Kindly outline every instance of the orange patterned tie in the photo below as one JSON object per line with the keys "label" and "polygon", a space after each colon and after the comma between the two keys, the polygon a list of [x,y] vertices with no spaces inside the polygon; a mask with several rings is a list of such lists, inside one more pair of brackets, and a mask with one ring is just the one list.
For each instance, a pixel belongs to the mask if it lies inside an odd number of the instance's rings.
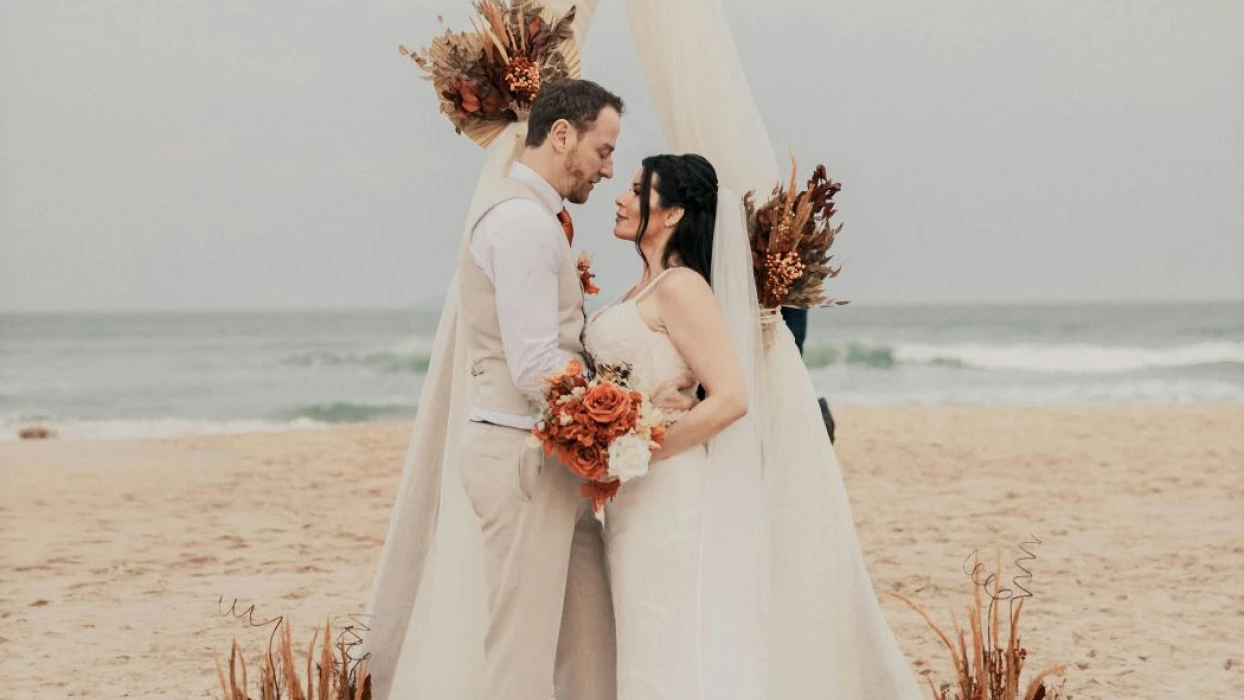
{"label": "orange patterned tie", "polygon": [[574,233],[574,229],[572,220],[567,210],[564,208],[557,213],[557,218],[560,222],[568,242],[568,244],[573,245]]}

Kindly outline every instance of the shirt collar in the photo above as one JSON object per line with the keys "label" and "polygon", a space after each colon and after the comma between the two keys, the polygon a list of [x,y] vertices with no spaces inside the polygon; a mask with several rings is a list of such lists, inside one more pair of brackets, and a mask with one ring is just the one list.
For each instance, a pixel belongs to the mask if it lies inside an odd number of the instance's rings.
{"label": "shirt collar", "polygon": [[516,160],[512,166],[509,174],[511,178],[515,179],[533,189],[552,211],[557,212],[563,208],[563,199],[552,186],[540,175],[530,167]]}

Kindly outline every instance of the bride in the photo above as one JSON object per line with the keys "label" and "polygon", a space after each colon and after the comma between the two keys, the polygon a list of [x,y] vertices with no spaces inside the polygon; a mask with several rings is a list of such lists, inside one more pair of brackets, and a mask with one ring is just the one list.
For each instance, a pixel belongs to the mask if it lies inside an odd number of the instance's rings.
{"label": "bride", "polygon": [[[744,430],[757,439],[748,405],[756,387],[745,375],[725,318],[713,295],[714,230],[719,198],[716,174],[710,162],[697,155],[660,155],[647,158],[627,190],[618,198],[615,237],[635,244],[643,261],[643,278],[633,289],[589,318],[584,334],[584,348],[595,362],[629,367],[631,387],[649,393],[661,385],[691,375],[705,390],[705,399],[673,421],[646,477],[628,482],[605,508],[604,540],[616,621],[618,699],[724,697],[703,692],[700,663],[702,546],[721,535],[707,531],[706,494],[711,479],[719,483],[723,473],[714,470],[710,453],[717,438]],[[734,582],[712,581],[712,587],[748,582],[737,590],[759,592],[759,565],[740,556]],[[746,464],[759,477],[759,441],[752,440]],[[738,697],[759,697],[758,686],[742,687],[731,683]],[[746,607],[749,599],[742,595],[733,603]],[[733,638],[748,630],[726,630]]]}
{"label": "bride", "polygon": [[[741,202],[735,193],[719,188],[715,168],[701,155],[649,156],[617,202],[615,237],[635,244],[644,263],[640,283],[588,319],[584,347],[596,362],[629,365],[633,387],[647,392],[682,375],[694,376],[704,389],[705,399],[673,422],[647,476],[629,482],[605,508],[605,540],[616,619],[618,700],[725,698],[785,700],[823,698],[906,700],[921,697],[910,669],[879,611],[858,550],[843,487],[820,423],[797,420],[807,432],[785,435],[786,445],[772,443],[781,431],[765,430],[767,412],[787,421],[801,413],[820,420],[814,397],[789,333],[777,328],[770,353],[799,369],[775,367],[771,379],[761,338],[751,260]],[[826,463],[810,465],[805,455],[820,455]]]}

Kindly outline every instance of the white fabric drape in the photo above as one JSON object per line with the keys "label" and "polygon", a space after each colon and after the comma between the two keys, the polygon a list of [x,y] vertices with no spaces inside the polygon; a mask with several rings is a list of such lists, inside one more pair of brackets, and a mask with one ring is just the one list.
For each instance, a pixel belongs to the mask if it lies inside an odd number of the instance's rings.
{"label": "white fabric drape", "polygon": [[750,412],[709,441],[700,552],[699,605],[699,656],[701,699],[763,698],[765,535],[761,445],[765,422],[765,384],[761,375],[763,350],[757,317],[758,301],[744,211],[740,196],[729,189],[719,189],[712,257],[711,287],[722,313],[730,340],[744,369]]}
{"label": "white fabric drape", "polygon": [[[865,567],[839,466],[821,420],[811,380],[788,330],[780,326],[764,356],[762,374],[767,396],[763,472],[763,513],[735,512],[736,524],[760,521],[763,525],[766,562],[759,573],[764,598],[762,623],[766,634],[753,639],[748,621],[726,616],[724,625],[705,626],[701,653],[707,698],[714,700],[918,700],[921,696],[915,678],[882,614]],[[779,179],[777,161],[746,79],[720,0],[627,0],[628,16],[643,70],[671,151],[700,153],[717,167],[721,186],[766,197]],[[756,579],[747,570],[728,572],[720,562],[715,569],[706,565],[702,589],[705,616],[725,608],[732,596],[737,606],[749,610]],[[724,497],[745,507],[758,507],[726,489]],[[709,534],[704,548],[708,562],[718,545]],[[712,677],[721,671],[740,685],[735,688]],[[758,693],[747,680],[763,676],[765,686]],[[731,473],[740,465],[727,455],[725,461]],[[751,555],[744,551],[734,558],[742,565]],[[713,460],[710,475],[719,468]]]}
{"label": "white fabric drape", "polygon": [[922,697],[913,672],[884,617],[866,569],[841,471],[821,418],[814,387],[789,330],[779,322],[766,358],[770,427],[765,442],[769,575],[770,595],[768,609],[768,699],[773,700],[870,700],[874,698],[918,700]]}
{"label": "white fabric drape", "polygon": [[708,157],[716,169],[721,187],[743,194],[753,189],[764,197],[779,180],[778,164],[749,86],[725,15],[718,0],[626,0],[627,13],[637,54],[667,142],[674,152],[694,152]]}
{"label": "white fabric drape", "polygon": [[[462,432],[471,405],[463,328],[458,310],[458,286],[455,274],[439,322],[398,491],[368,604],[363,649],[372,655],[369,663],[375,700],[418,698],[468,700],[478,695],[483,664],[483,642],[487,621],[487,602],[478,525],[458,476]],[[511,124],[489,147],[466,221],[473,221],[483,192],[506,174],[526,134],[526,123]],[[575,38],[581,49],[597,5],[597,0],[543,0],[545,7],[559,15],[576,6]],[[468,231],[463,231],[462,246],[466,245]]]}

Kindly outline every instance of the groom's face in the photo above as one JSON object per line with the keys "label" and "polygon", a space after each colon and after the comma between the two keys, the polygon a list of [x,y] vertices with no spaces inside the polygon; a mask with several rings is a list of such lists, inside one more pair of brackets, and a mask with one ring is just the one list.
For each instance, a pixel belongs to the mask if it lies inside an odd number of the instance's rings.
{"label": "groom's face", "polygon": [[620,114],[611,107],[605,107],[595,120],[582,133],[571,128],[570,146],[566,152],[564,164],[567,187],[566,200],[576,204],[586,203],[595,185],[603,179],[611,178],[613,173],[613,154],[620,131]]}

